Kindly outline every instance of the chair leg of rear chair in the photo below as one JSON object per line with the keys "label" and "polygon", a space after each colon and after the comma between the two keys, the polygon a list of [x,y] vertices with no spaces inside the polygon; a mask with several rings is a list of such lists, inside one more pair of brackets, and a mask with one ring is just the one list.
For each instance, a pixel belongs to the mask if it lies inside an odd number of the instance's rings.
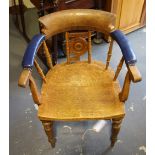
{"label": "chair leg of rear chair", "polygon": [[123,121],[123,117],[119,118],[116,118],[112,119],[112,124],[111,137],[111,146],[112,148],[117,140],[117,137],[120,130],[122,119]]}
{"label": "chair leg of rear chair", "polygon": [[42,121],[43,126],[46,134],[48,138],[49,144],[50,142],[53,149],[55,147],[56,139],[54,135],[53,128],[53,122],[51,121]]}

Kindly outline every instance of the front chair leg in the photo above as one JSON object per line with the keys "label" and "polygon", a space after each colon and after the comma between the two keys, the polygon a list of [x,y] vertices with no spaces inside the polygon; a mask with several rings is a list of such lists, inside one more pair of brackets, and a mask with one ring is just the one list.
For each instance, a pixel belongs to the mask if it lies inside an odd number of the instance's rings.
{"label": "front chair leg", "polygon": [[123,117],[119,118],[116,118],[112,119],[112,129],[111,133],[112,131],[111,136],[111,146],[112,148],[117,140],[117,137],[120,130],[122,119],[123,121]]}
{"label": "front chair leg", "polygon": [[53,122],[51,121],[42,121],[43,126],[46,134],[48,138],[48,140],[51,144],[51,145],[53,149],[55,147],[56,139],[54,136],[53,127]]}

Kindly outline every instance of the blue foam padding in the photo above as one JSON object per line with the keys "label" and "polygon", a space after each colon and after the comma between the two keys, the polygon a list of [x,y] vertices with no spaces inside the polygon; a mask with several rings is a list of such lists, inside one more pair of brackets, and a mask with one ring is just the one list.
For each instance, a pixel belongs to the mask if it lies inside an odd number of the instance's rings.
{"label": "blue foam padding", "polygon": [[45,36],[42,34],[38,34],[34,36],[28,45],[23,58],[22,64],[23,68],[32,68],[34,63],[34,59],[38,49],[41,43],[45,40]]}
{"label": "blue foam padding", "polygon": [[111,34],[110,34],[113,39],[117,42],[120,47],[124,58],[126,63],[130,65],[134,65],[137,61],[136,57],[133,50],[130,45],[128,40],[124,34],[119,30],[114,30],[116,31],[111,32]]}

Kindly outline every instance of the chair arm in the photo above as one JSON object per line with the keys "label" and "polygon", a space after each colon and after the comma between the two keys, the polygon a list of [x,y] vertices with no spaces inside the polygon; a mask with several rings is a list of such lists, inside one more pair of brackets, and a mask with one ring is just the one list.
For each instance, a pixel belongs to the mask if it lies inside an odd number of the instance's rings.
{"label": "chair arm", "polygon": [[40,92],[39,94],[38,89],[33,77],[32,78],[31,71],[30,69],[24,69],[21,74],[18,81],[18,85],[25,88],[26,87],[28,80],[29,82],[29,84],[33,99],[35,103],[39,105],[40,103]]}
{"label": "chair arm", "polygon": [[137,61],[136,57],[133,50],[130,45],[128,40],[124,34],[119,30],[114,30],[116,31],[111,32],[111,34],[110,34],[113,39],[117,42],[121,49],[123,56],[124,59],[128,69],[131,79],[133,82],[137,82],[141,81],[142,77],[141,79],[141,75],[138,69],[135,65],[135,64]]}
{"label": "chair arm", "polygon": [[124,34],[119,30],[116,30],[110,33],[110,34],[112,38],[116,41],[121,49],[124,59],[126,63],[126,64],[130,65],[134,65],[137,61],[136,57],[133,50],[130,46],[128,40]]}
{"label": "chair arm", "polygon": [[31,74],[31,70],[27,69],[24,69],[21,73],[18,81],[18,85],[21,87],[24,87],[25,88],[27,84],[27,83],[29,80],[29,78]]}
{"label": "chair arm", "polygon": [[141,81],[142,79],[141,75],[137,67],[135,66],[137,65],[130,66],[132,65],[128,65],[127,67],[132,81],[133,82],[135,83]]}
{"label": "chair arm", "polygon": [[125,102],[128,98],[130,87],[131,80],[135,83],[141,81],[142,77],[141,79],[141,75],[138,69],[135,65],[133,66],[129,66],[128,64],[128,69],[124,82],[123,87],[119,95],[120,101]]}
{"label": "chair arm", "polygon": [[32,69],[34,62],[34,61],[37,51],[41,44],[45,39],[45,35],[41,34],[38,34],[34,36],[28,45],[23,58],[22,64],[23,68],[28,68]]}
{"label": "chair arm", "polygon": [[125,78],[124,82],[123,87],[119,95],[120,101],[125,102],[127,100],[129,93],[130,86],[131,80],[135,83],[141,81],[141,75],[138,69],[135,64],[136,64],[137,60],[132,48],[130,46],[128,40],[124,34],[119,30],[116,30],[110,33],[110,34],[112,38],[116,41],[121,49],[122,54],[125,61],[126,65],[128,69],[128,71]]}

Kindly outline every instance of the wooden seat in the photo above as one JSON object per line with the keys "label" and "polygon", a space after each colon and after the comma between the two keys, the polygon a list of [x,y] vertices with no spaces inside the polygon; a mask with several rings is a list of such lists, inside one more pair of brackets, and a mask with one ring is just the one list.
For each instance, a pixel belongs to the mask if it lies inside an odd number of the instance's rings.
{"label": "wooden seat", "polygon": [[41,104],[39,107],[38,115],[40,119],[61,120],[75,120],[98,119],[108,119],[112,117],[122,116],[125,114],[124,107],[124,103],[119,100],[118,94],[120,93],[120,89],[118,81],[113,81],[114,73],[112,69],[105,70],[105,65],[99,62],[94,62],[90,64],[87,62],[80,62],[69,65],[65,63],[65,64],[56,65],[53,69],[49,71],[46,77],[47,82],[43,84],[41,94]]}
{"label": "wooden seat", "polygon": [[[38,105],[38,116],[43,125],[49,141],[53,147],[55,144],[55,137],[53,133],[53,122],[57,120],[72,121],[88,120],[107,119],[111,120],[112,125],[111,142],[111,146],[113,147],[116,141],[125,113],[124,103],[128,98],[131,81],[135,83],[141,81],[141,76],[136,66],[136,57],[125,36],[120,30],[115,30],[113,23],[115,19],[114,15],[110,13],[102,11],[82,9],[71,10],[67,10],[49,14],[39,19],[39,20],[43,26],[42,33],[34,36],[28,46],[25,53],[22,64],[24,69],[20,76],[18,84],[23,87],[26,87],[28,80],[34,102]],[[51,56],[46,43],[46,40],[54,35],[61,33],[62,32],[66,32],[66,52],[67,58],[65,63],[57,64],[53,67]],[[93,30],[101,32],[107,35],[111,38],[107,55],[106,63],[104,63],[92,60],[91,41],[91,31],[95,31]],[[120,47],[122,53],[122,57],[115,72],[109,67],[112,54],[113,41],[116,41]],[[43,46],[43,53],[47,61],[48,71],[46,75],[44,74],[35,57],[40,46]],[[32,74],[33,66],[36,68],[43,81],[41,92],[38,89]],[[120,72],[124,62],[126,63],[127,71],[122,89],[120,87],[117,78]],[[84,54],[88,53],[86,61],[80,61],[80,57]],[[76,30],[86,30],[76,34],[71,31]]]}

